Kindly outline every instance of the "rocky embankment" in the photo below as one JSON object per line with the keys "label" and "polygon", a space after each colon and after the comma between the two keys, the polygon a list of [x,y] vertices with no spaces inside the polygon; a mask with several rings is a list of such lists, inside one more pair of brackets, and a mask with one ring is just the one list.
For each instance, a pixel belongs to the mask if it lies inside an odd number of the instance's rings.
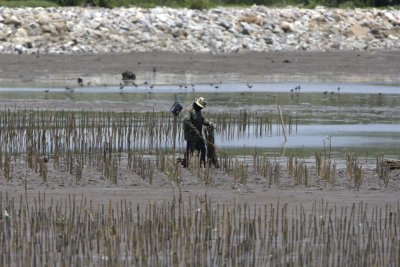
{"label": "rocky embankment", "polygon": [[0,53],[46,53],[50,54],[132,52],[155,51],[229,53],[247,51],[262,51],[299,50],[316,51],[337,50],[400,49],[400,11],[371,9],[363,10],[317,8],[312,10],[308,9],[290,8],[277,9],[260,6],[254,6],[247,8],[218,8],[207,10],[174,9],[161,7],[151,9],[135,8],[123,8],[109,9],[74,7],[52,8],[22,8],[16,9],[0,8]]}

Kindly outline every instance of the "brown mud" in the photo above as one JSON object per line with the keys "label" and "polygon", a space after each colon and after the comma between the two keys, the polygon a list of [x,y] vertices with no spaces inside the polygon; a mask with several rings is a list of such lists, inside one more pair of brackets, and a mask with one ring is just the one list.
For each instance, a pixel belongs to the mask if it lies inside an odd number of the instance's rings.
{"label": "brown mud", "polygon": [[[115,54],[101,55],[0,55],[0,86],[62,86],[76,83],[76,77],[86,77],[90,79],[101,76],[108,78],[113,77],[109,84],[117,84],[121,73],[126,70],[131,70],[136,73],[139,81],[143,81],[145,76],[155,72],[165,75],[170,78],[158,81],[179,84],[181,78],[190,75],[197,82],[209,76],[215,81],[219,79],[241,79],[241,81],[286,82],[290,81],[307,82],[400,82],[400,70],[398,64],[400,56],[399,51],[344,51],[342,52],[280,52],[235,54],[231,55],[152,53]],[[344,168],[337,170],[335,185],[326,183],[312,171],[309,186],[297,185],[291,176],[285,172],[286,167],[283,163],[282,176],[278,184],[269,185],[268,181],[256,175],[250,174],[245,184],[239,183],[232,177],[217,169],[212,169],[213,175],[212,183],[207,186],[198,170],[183,170],[181,188],[184,200],[206,195],[215,203],[236,203],[263,204],[280,201],[292,207],[301,204],[309,208],[315,201],[323,200],[333,205],[348,206],[355,202],[363,201],[375,206],[383,206],[389,203],[396,203],[399,199],[399,171],[393,171],[390,175],[389,187],[384,187],[377,175],[373,163],[364,169],[362,187],[355,189],[350,179],[346,177]],[[89,167],[84,169],[82,179],[77,183],[71,174],[53,169],[51,158],[48,164],[48,178],[45,182],[33,171],[26,167],[23,159],[15,159],[13,166],[12,181],[6,181],[3,174],[0,175],[0,190],[17,199],[22,195],[33,198],[44,192],[47,199],[64,199],[71,195],[90,199],[97,203],[119,202],[122,198],[138,204],[169,201],[177,194],[177,186],[170,183],[165,173],[156,173],[152,184],[136,174],[120,170],[116,184],[106,179],[99,173]],[[95,108],[93,103],[79,106],[81,103],[57,102],[31,102],[27,100],[4,100],[1,105],[35,108],[58,108],[86,109]],[[121,110],[120,103],[103,103],[101,110]],[[143,110],[144,106],[138,105],[138,109]]]}
{"label": "brown mud", "polygon": [[[103,77],[98,83],[116,84],[121,78],[121,73],[126,70],[133,71],[140,82],[144,77],[153,73],[164,74],[165,78],[158,81],[160,83],[181,83],[183,77],[190,75],[192,82],[215,82],[222,78],[225,83],[232,79],[253,82],[377,82],[400,82],[400,71],[398,65],[400,61],[400,51],[343,51],[321,52],[294,52],[276,52],[262,53],[256,52],[232,54],[180,54],[165,52],[150,52],[123,54],[81,55],[0,55],[0,86],[40,86],[45,85],[62,86],[70,83],[76,85],[76,77],[86,77],[96,83],[96,78]],[[103,80],[109,78],[109,83]]]}

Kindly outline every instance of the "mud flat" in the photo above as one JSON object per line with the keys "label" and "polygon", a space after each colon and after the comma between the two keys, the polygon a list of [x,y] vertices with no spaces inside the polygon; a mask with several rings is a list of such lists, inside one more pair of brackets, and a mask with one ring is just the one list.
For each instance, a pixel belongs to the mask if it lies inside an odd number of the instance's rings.
{"label": "mud flat", "polygon": [[91,54],[71,55],[0,55],[0,86],[46,86],[76,86],[76,77],[81,77],[92,85],[118,85],[121,80],[121,73],[126,70],[130,70],[135,73],[139,84],[150,80],[155,84],[168,84],[226,82],[377,82],[396,83],[400,82],[400,72],[397,64],[400,60],[400,53],[396,50],[389,51],[381,50],[371,51],[294,52],[253,52],[230,54],[193,53],[149,52],[138,52],[123,54],[109,54],[95,55]]}

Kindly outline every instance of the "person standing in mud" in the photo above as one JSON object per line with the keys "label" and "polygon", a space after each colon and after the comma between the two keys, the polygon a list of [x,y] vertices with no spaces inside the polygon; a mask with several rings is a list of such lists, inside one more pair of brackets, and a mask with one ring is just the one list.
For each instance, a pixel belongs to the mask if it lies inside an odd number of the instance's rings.
{"label": "person standing in mud", "polygon": [[202,133],[203,125],[213,127],[213,123],[203,116],[202,111],[206,105],[206,100],[202,97],[198,97],[193,103],[191,108],[187,112],[183,120],[184,137],[187,142],[186,150],[184,158],[182,163],[184,167],[187,167],[190,161],[190,158],[195,150],[198,150],[200,153],[200,165],[205,167],[206,147],[206,141],[204,138]]}

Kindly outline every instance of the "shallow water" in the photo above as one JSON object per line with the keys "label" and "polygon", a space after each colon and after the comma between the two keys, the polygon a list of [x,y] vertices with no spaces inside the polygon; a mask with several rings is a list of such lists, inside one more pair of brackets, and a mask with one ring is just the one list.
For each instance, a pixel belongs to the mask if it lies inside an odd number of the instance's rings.
{"label": "shallow water", "polygon": [[332,125],[320,125],[313,124],[309,125],[297,125],[297,132],[288,135],[286,143],[282,134],[278,134],[260,137],[255,137],[254,134],[250,133],[244,137],[237,138],[233,140],[227,140],[221,137],[217,138],[216,143],[222,146],[257,148],[280,148],[284,146],[287,148],[321,148],[330,146],[336,149],[349,148],[367,148],[378,147],[384,150],[395,148],[400,148],[400,124],[348,124],[342,125],[338,124]]}
{"label": "shallow water", "polygon": [[[368,83],[250,83],[229,83],[215,82],[213,83],[201,83],[163,84],[141,83],[134,86],[130,84],[121,86],[94,86],[74,87],[68,86],[68,88],[73,88],[75,93],[91,94],[114,93],[147,93],[184,94],[192,92],[201,93],[261,93],[259,92],[270,93],[300,92],[307,93],[325,93],[330,94],[334,93],[349,94],[400,94],[400,84],[378,83],[374,84]],[[37,93],[43,93],[46,89],[51,93],[57,93],[70,92],[64,87],[17,87],[0,87],[0,93],[20,93],[24,94]]]}
{"label": "shallow water", "polygon": [[[169,108],[174,102],[176,97],[184,107],[190,105],[194,98],[200,94],[208,100],[208,106],[204,113],[214,114],[226,112],[233,113],[245,110],[257,113],[271,113],[276,115],[276,122],[271,136],[256,137],[249,129],[248,135],[228,140],[217,134],[216,142],[221,149],[239,149],[243,151],[257,149],[267,151],[275,151],[283,149],[294,150],[321,150],[329,147],[334,150],[348,152],[359,151],[363,153],[388,154],[398,157],[400,146],[400,85],[394,84],[375,84],[345,83],[341,84],[319,83],[298,84],[294,83],[260,83],[254,84],[232,83],[228,84],[218,83],[209,84],[153,85],[126,86],[122,89],[108,86],[75,88],[73,92],[64,88],[0,88],[0,100],[52,101],[89,102],[99,106],[103,103],[132,103],[145,102],[150,105],[162,105]],[[283,114],[292,118],[292,129],[286,143],[284,139],[277,114],[277,105],[282,107]],[[180,149],[185,145],[180,142]]]}

